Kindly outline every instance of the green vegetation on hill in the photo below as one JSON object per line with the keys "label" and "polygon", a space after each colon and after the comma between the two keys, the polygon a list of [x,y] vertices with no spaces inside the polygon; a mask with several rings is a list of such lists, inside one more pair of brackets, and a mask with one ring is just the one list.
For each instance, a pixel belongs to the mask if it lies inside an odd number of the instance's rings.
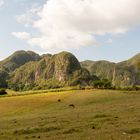
{"label": "green vegetation on hill", "polygon": [[91,72],[92,68],[91,68],[94,63],[96,63],[96,62],[89,60],[85,60],[87,61],[84,61],[80,63],[82,67],[86,68],[91,74]]}
{"label": "green vegetation on hill", "polygon": [[14,89],[17,90],[21,90],[38,89],[42,89],[57,88],[67,86],[74,86],[79,84],[82,85],[87,85],[90,79],[90,75],[88,71],[85,69],[81,68],[80,64],[76,58],[75,56],[70,53],[66,52],[62,52],[58,54],[56,54],[51,56],[51,55],[44,56],[40,61],[31,62],[27,63],[14,71],[10,76],[9,83],[9,87]]}
{"label": "green vegetation on hill", "polygon": [[[83,87],[89,86],[95,87],[93,83],[102,83],[105,78],[110,82],[112,87],[121,88],[125,88],[130,87],[139,86],[140,84],[140,54],[138,54],[129,60],[118,63],[114,63],[107,61],[92,61],[88,60],[80,63],[74,55],[68,52],[62,52],[58,54],[53,55],[49,54],[45,54],[41,56],[31,51],[18,51],[13,54],[4,60],[0,62],[0,88],[4,87],[5,88],[11,88],[17,90],[45,89],[58,88],[68,86],[72,86],[79,85]],[[100,86],[95,86],[98,87]]]}
{"label": "green vegetation on hill", "polygon": [[0,67],[7,69],[9,71],[13,71],[17,68],[21,66],[30,61],[38,61],[40,58],[41,57],[37,54],[31,51],[18,51],[16,52],[4,60],[0,62]]}
{"label": "green vegetation on hill", "polygon": [[6,81],[8,78],[8,71],[3,68],[0,68],[0,88],[7,88],[8,84],[7,86],[7,81]]}
{"label": "green vegetation on hill", "polygon": [[0,61],[0,87],[5,87],[9,86],[7,84],[7,79],[9,78],[9,74],[15,70],[16,69],[28,62],[31,61],[36,61],[40,60],[41,57],[37,54],[31,51],[18,51],[16,52],[7,58],[2,61]]}
{"label": "green vegetation on hill", "polygon": [[118,63],[114,63],[106,61],[96,61],[98,62],[92,61],[87,61],[81,62],[81,66],[84,68],[87,68],[90,72],[91,75],[95,75],[101,79],[107,79],[111,81],[113,86],[124,88],[135,85],[140,85],[140,54],[137,54],[137,55],[130,59],[129,60]]}

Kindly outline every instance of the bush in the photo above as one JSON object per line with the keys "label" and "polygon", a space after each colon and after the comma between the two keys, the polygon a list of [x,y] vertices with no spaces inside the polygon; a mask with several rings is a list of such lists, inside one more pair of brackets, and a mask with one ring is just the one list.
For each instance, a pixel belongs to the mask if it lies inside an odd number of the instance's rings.
{"label": "bush", "polygon": [[6,90],[2,88],[1,90],[0,88],[0,95],[4,95],[7,94]]}
{"label": "bush", "polygon": [[93,85],[94,88],[109,89],[112,88],[112,85],[110,81],[106,79],[101,79],[103,80],[97,80],[93,81],[92,85]]}

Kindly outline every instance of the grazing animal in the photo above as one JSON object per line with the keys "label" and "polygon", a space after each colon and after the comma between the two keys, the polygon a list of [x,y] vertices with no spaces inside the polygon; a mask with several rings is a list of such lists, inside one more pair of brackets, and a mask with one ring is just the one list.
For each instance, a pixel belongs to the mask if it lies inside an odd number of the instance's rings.
{"label": "grazing animal", "polygon": [[28,139],[30,137],[26,136],[25,139]]}
{"label": "grazing animal", "polygon": [[75,108],[75,105],[74,104],[70,104],[69,106]]}
{"label": "grazing animal", "polygon": [[58,99],[58,102],[61,102],[61,99]]}
{"label": "grazing animal", "polygon": [[112,136],[111,135],[111,140],[114,140]]}
{"label": "grazing animal", "polygon": [[95,126],[93,126],[92,129],[95,129]]}

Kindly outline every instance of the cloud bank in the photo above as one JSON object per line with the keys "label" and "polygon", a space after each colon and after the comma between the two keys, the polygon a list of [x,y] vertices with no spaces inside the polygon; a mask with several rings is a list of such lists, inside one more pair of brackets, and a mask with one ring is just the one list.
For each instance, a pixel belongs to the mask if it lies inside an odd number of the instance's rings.
{"label": "cloud bank", "polygon": [[[23,20],[23,17],[29,17],[25,25],[27,25],[30,21],[30,28],[33,28],[37,33],[37,35],[32,34],[23,32],[13,33],[17,38],[23,39],[29,44],[33,46],[38,46],[45,49],[52,50],[63,49],[67,48],[69,49],[78,48],[86,46],[93,46],[97,44],[96,37],[97,35],[101,35],[112,34],[110,35],[119,34],[123,34],[132,29],[140,25],[140,15],[139,17],[140,9],[140,0],[69,0],[71,1],[65,0],[48,0],[45,4],[40,7],[38,7],[28,10],[24,15],[18,16],[18,20]],[[36,17],[35,19],[31,17]]]}

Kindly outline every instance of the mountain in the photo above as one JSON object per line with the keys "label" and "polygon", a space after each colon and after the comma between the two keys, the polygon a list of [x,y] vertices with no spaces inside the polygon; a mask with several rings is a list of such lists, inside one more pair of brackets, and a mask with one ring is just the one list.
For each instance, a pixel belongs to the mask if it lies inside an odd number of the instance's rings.
{"label": "mountain", "polygon": [[99,77],[101,79],[107,79],[111,81],[114,86],[120,87],[124,87],[136,85],[140,85],[140,54],[138,54],[133,57],[125,61],[118,63],[114,63],[107,61],[85,61],[81,62],[81,66],[88,69],[91,75],[95,75]]}
{"label": "mountain", "polygon": [[16,68],[18,68],[26,63],[30,61],[37,61],[41,59],[41,57],[37,54],[31,51],[18,51],[16,52],[7,58],[2,61],[0,61],[0,87],[5,87],[7,86],[6,81],[8,77],[9,73],[13,72]]}
{"label": "mountain", "polygon": [[118,63],[118,65],[119,67],[127,69],[129,72],[130,74],[131,72],[131,79],[132,83],[134,83],[136,85],[140,85],[140,53],[131,58],[126,61],[124,61],[120,63]]}
{"label": "mountain", "polygon": [[27,63],[14,71],[11,75],[9,80],[9,84],[11,88],[21,89],[25,89],[26,90],[34,88],[34,89],[47,88],[54,88],[66,86],[72,86],[80,84],[85,85],[87,84],[90,78],[90,75],[87,69],[81,68],[80,64],[76,57],[72,54],[68,52],[61,52],[61,53],[53,55],[43,55],[42,59],[39,61],[31,62]]}
{"label": "mountain", "polygon": [[16,52],[7,58],[2,61],[0,61],[0,67],[3,67],[9,71],[14,71],[14,70],[22,65],[23,65],[28,62],[31,61],[38,61],[41,57],[37,54],[31,51],[18,51]]}
{"label": "mountain", "polygon": [[91,68],[94,63],[97,63],[95,61],[87,60],[84,61],[80,63],[81,65],[81,67],[86,68],[91,74],[92,72],[91,73],[92,68]]}
{"label": "mountain", "polygon": [[135,85],[140,85],[140,53],[131,58],[125,61],[119,63],[115,63],[107,61],[101,60],[103,61],[95,61],[87,60],[80,63],[74,55],[68,52],[62,52],[54,55],[50,54],[44,54],[41,56],[31,51],[18,51],[13,54],[7,58],[0,62],[0,87],[8,87],[17,90],[41,89],[55,88],[67,86],[83,85],[81,86],[93,85],[94,80],[97,85],[103,83],[109,84],[109,82],[116,87],[127,87]]}

